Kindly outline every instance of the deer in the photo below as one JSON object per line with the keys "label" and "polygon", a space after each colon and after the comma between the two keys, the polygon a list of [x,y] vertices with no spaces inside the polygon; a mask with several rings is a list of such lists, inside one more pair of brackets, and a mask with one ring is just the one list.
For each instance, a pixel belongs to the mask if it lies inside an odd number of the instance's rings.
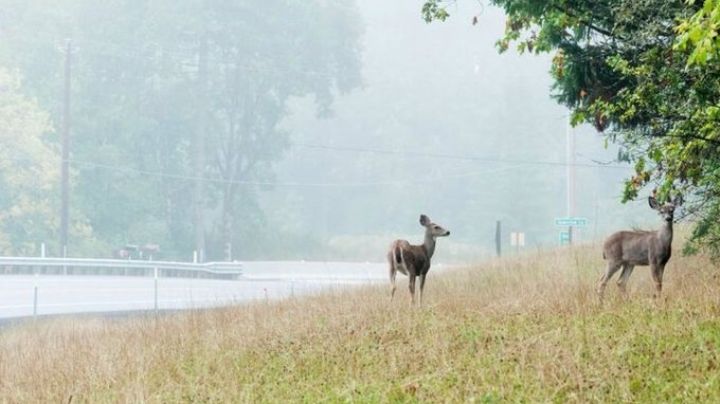
{"label": "deer", "polygon": [[389,272],[391,284],[391,300],[393,299],[396,289],[396,278],[397,272],[401,272],[409,277],[409,289],[411,296],[411,304],[415,305],[415,288],[416,278],[420,276],[420,287],[419,300],[422,305],[422,297],[427,274],[431,265],[431,259],[434,254],[436,245],[436,239],[439,237],[445,237],[450,235],[450,231],[437,224],[432,222],[428,216],[422,214],[419,219],[420,225],[425,228],[425,235],[423,244],[419,245],[412,245],[408,241],[400,239],[393,241],[387,253],[387,258],[389,265]]}
{"label": "deer", "polygon": [[654,296],[659,297],[662,290],[662,280],[665,267],[671,256],[671,247],[673,236],[673,222],[675,209],[682,204],[682,198],[679,194],[673,201],[660,204],[653,195],[648,198],[649,206],[660,214],[664,222],[661,228],[655,231],[619,231],[609,236],[603,244],[603,257],[607,262],[607,272],[601,276],[597,291],[601,300],[602,299],[606,285],[615,273],[622,267],[622,271],[617,284],[622,294],[627,296],[626,285],[635,266],[650,266],[656,292]]}

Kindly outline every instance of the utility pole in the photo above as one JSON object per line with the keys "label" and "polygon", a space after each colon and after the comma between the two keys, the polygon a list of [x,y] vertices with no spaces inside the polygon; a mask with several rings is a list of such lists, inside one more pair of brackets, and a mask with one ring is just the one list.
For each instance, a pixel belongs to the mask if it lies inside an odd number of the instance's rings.
{"label": "utility pole", "polygon": [[71,92],[71,69],[72,47],[72,41],[68,38],[64,51],[65,60],[64,77],[63,116],[63,121],[61,145],[61,208],[60,243],[60,252],[63,257],[67,256],[69,219],[69,160],[70,138],[70,114]]}
{"label": "utility pole", "polygon": [[206,37],[202,37],[200,45],[198,63],[198,85],[200,100],[199,104],[200,110],[200,116],[197,122],[193,136],[193,167],[196,178],[194,179],[192,201],[194,221],[195,247],[198,256],[199,262],[204,262],[206,253],[204,201],[205,202],[203,177],[205,172],[205,138],[208,122],[207,116],[208,112],[208,87],[207,83],[208,77],[208,42]]}
{"label": "utility pole", "polygon": [[[568,120],[566,130],[566,135],[567,155],[566,159],[567,163],[566,170],[567,168],[567,217],[574,217],[575,213],[575,145],[574,130],[571,124],[571,115],[568,115]],[[569,244],[572,244],[574,239],[573,226],[568,226]]]}

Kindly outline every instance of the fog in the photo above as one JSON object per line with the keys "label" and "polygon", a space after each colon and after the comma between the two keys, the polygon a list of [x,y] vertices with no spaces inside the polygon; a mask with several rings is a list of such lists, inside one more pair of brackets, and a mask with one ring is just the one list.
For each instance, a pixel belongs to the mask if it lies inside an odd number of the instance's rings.
{"label": "fog", "polygon": [[[7,1],[0,1],[0,147],[6,160],[0,168],[0,254],[5,255],[38,255],[40,243],[47,243],[49,254],[61,255],[61,141],[68,104],[70,147],[68,256],[108,257],[125,245],[157,245],[162,259],[189,260],[197,250],[207,260],[321,260],[382,261],[392,239],[423,240],[418,215],[425,214],[451,231],[451,236],[438,242],[436,260],[451,263],[473,262],[495,255],[496,222],[501,221],[503,254],[516,253],[510,245],[510,232],[525,232],[525,249],[557,247],[560,229],[554,219],[569,215],[588,218],[587,226],[574,230],[575,242],[593,242],[622,227],[653,226],[657,219],[643,200],[621,204],[623,181],[633,170],[617,160],[618,150],[590,127],[568,128],[567,110],[552,99],[549,55],[498,54],[494,44],[505,29],[502,11],[468,1],[453,9],[448,22],[427,24],[420,17],[421,2],[353,1],[268,1],[154,2],[150,5],[126,1]],[[574,137],[575,208],[568,210],[567,131]],[[72,81],[66,105],[65,79]]]}

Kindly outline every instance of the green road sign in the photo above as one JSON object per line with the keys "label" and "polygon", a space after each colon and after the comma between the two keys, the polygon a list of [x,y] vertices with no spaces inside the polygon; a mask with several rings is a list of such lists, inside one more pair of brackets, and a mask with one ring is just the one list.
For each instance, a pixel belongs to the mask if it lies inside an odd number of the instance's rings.
{"label": "green road sign", "polygon": [[579,227],[585,227],[588,223],[588,219],[583,217],[560,217],[555,219],[555,225],[557,226],[570,227],[568,226]]}
{"label": "green road sign", "polygon": [[570,233],[566,231],[563,231],[559,232],[559,241],[560,245],[564,245],[569,244],[571,240],[570,237]]}

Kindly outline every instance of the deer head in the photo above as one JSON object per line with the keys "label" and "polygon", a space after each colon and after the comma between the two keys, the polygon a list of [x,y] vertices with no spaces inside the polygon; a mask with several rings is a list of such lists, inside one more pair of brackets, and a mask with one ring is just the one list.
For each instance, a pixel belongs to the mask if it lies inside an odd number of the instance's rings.
{"label": "deer head", "polygon": [[672,202],[667,202],[661,205],[653,195],[648,198],[649,206],[654,210],[658,211],[662,218],[668,223],[672,223],[674,219],[674,212],[677,207],[681,205],[683,201],[681,196],[677,195]]}
{"label": "deer head", "polygon": [[432,222],[428,216],[421,214],[419,221],[422,226],[426,228],[426,233],[433,237],[433,238],[449,236],[450,232],[441,226],[436,224]]}

